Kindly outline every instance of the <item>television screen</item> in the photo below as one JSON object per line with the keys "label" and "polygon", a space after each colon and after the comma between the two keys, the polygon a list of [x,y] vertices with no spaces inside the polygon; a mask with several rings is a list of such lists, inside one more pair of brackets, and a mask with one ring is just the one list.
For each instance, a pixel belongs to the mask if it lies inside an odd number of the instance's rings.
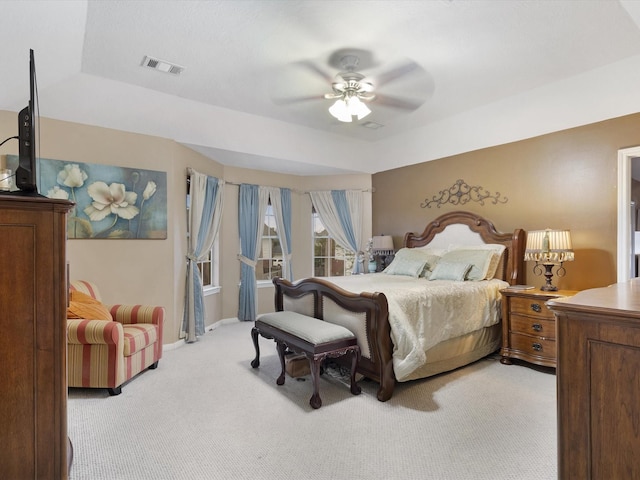
{"label": "television screen", "polygon": [[19,112],[18,117],[19,162],[17,167],[15,180],[17,188],[25,192],[37,192],[36,177],[36,160],[37,156],[36,149],[38,139],[36,133],[39,120],[37,98],[37,87],[34,56],[32,48],[30,51],[30,67],[29,71],[30,89],[29,104]]}

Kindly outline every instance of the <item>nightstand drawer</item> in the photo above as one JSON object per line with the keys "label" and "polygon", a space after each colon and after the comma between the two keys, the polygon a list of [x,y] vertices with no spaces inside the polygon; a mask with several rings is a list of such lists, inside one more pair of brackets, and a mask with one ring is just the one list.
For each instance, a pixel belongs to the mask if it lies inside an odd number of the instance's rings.
{"label": "nightstand drawer", "polygon": [[552,320],[541,318],[534,318],[530,316],[524,316],[514,313],[510,317],[510,328],[512,333],[523,333],[551,339],[555,339],[556,335],[555,328],[555,322]]}
{"label": "nightstand drawer", "polygon": [[552,340],[515,333],[511,333],[510,338],[511,348],[514,350],[520,351],[527,354],[532,355],[547,357],[555,359],[556,357],[556,342]]}
{"label": "nightstand drawer", "polygon": [[532,316],[542,318],[554,319],[553,313],[545,306],[546,298],[536,298],[516,297],[512,297],[510,301],[510,311],[513,313],[518,313]]}

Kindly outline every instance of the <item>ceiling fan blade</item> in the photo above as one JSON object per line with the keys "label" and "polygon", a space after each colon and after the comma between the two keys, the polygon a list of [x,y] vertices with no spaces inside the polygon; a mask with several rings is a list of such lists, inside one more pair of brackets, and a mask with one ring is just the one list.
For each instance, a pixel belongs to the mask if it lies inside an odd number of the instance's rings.
{"label": "ceiling fan blade", "polygon": [[309,95],[307,96],[303,96],[284,98],[273,98],[273,102],[278,105],[290,105],[298,103],[302,103],[317,100],[324,100],[326,96],[322,95]]}
{"label": "ceiling fan blade", "polygon": [[334,76],[326,72],[319,67],[313,62],[309,60],[303,60],[296,63],[302,66],[311,72],[317,75],[329,84],[331,84],[334,80]]}
{"label": "ceiling fan blade", "polygon": [[398,66],[392,69],[375,76],[376,80],[376,87],[378,88],[397,79],[410,73],[420,68],[418,64],[414,62],[409,62]]}
{"label": "ceiling fan blade", "polygon": [[419,108],[424,102],[424,100],[410,100],[392,96],[380,94],[376,94],[375,99],[372,101],[377,104],[393,108],[408,110],[415,110]]}

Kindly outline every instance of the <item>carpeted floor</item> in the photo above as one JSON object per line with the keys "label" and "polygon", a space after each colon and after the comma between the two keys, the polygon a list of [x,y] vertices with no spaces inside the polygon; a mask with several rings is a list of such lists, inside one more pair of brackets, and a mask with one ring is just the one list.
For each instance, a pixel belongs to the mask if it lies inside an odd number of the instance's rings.
{"label": "carpeted floor", "polygon": [[282,387],[275,384],[280,369],[274,342],[260,338],[262,354],[260,369],[249,367],[255,353],[250,337],[251,322],[235,322],[221,326],[201,337],[198,342],[165,352],[157,370],[146,371],[124,386],[122,395],[111,397],[102,390],[70,389],[68,409],[69,435],[75,447],[70,480],[156,479],[355,480],[361,479],[542,480],[557,478],[555,375],[520,365],[503,366],[495,356],[450,373],[423,380],[398,384],[393,398],[384,404],[376,400],[377,383],[361,380],[362,395],[351,396],[347,378],[324,374],[319,390],[324,404],[318,411],[310,408],[311,382],[288,378]]}

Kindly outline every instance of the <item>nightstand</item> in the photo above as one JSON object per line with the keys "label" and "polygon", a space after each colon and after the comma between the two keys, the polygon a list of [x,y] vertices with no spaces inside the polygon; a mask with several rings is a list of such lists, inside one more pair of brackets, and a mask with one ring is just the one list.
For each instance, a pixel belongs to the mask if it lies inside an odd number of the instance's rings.
{"label": "nightstand", "polygon": [[501,364],[511,364],[512,357],[538,365],[556,368],[556,332],[555,317],[545,304],[548,300],[561,297],[572,296],[578,292],[569,290],[547,291],[542,291],[538,289],[522,290],[507,288],[502,290],[502,321],[503,339],[501,353]]}

